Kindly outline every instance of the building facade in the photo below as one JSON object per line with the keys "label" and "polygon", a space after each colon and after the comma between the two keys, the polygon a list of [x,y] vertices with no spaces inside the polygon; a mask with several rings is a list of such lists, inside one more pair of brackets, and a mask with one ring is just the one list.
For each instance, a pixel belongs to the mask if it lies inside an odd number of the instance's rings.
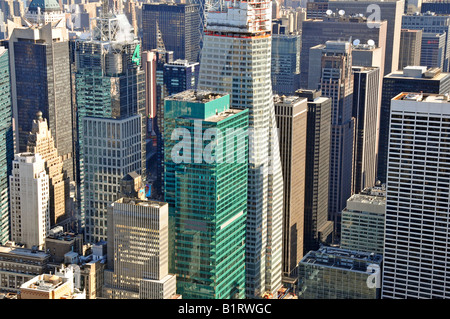
{"label": "building facade", "polygon": [[169,228],[168,203],[151,201],[140,198],[130,198],[122,197],[110,205],[108,209],[108,264],[105,274],[105,280],[102,297],[110,299],[168,299],[176,294],[176,276],[168,273],[169,253]]}
{"label": "building facade", "polygon": [[280,155],[283,169],[284,201],[283,244],[283,273],[284,277],[297,277],[297,266],[304,254],[304,238],[305,182],[306,149],[307,131],[307,99],[297,96],[280,97],[275,94],[274,98],[275,112],[279,131],[280,149]]}
{"label": "building facade", "polygon": [[382,298],[391,299],[430,299],[450,297],[448,270],[446,266],[450,258],[448,251],[448,207],[450,170],[448,150],[450,126],[449,100],[447,95],[422,93],[402,93],[392,98],[389,135],[389,148],[387,162],[386,207],[385,245],[384,253]]}
{"label": "building facade", "polygon": [[13,132],[12,119],[11,98],[9,68],[9,59],[8,50],[3,47],[0,47],[0,243],[4,244],[9,239],[10,225],[10,220],[9,209],[10,205],[9,186],[9,178],[12,168],[12,161],[14,157],[14,149]]}
{"label": "building facade", "polygon": [[259,0],[255,3],[237,1],[233,7],[224,7],[222,11],[208,13],[200,66],[199,88],[221,93],[229,93],[232,107],[242,109],[249,109],[249,125],[250,137],[248,177],[248,197],[246,271],[247,275],[246,286],[248,297],[261,296],[267,292],[275,295],[281,286],[282,266],[282,227],[283,205],[283,186],[282,171],[279,150],[279,142],[272,95],[271,72],[271,1]]}
{"label": "building facade", "polygon": [[423,30],[407,29],[402,29],[401,32],[400,44],[399,65],[399,70],[401,70],[405,67],[410,66],[421,66],[421,56],[422,38]]}
{"label": "building facade", "polygon": [[[86,240],[90,242],[95,239],[106,238],[106,206],[116,199],[118,183],[124,175],[131,171],[135,171],[145,176],[146,172],[146,150],[145,139],[147,132],[147,125],[144,71],[141,67],[140,42],[134,34],[126,16],[122,14],[103,13],[91,26],[91,36],[84,39],[77,39],[74,44],[77,117],[77,171],[79,176],[80,212],[80,227],[84,228],[90,222]],[[107,195],[95,185],[99,178],[108,177]],[[102,218],[103,229],[102,234],[98,233],[96,218]],[[91,142],[95,138],[95,145]],[[88,122],[91,127],[87,129]],[[112,178],[117,183],[111,182]],[[95,233],[89,232],[95,229]]]}
{"label": "building facade", "polygon": [[379,299],[381,291],[381,269],[382,255],[364,252],[353,251],[339,248],[323,247],[316,251],[310,251],[301,261],[299,265],[299,299]]}
{"label": "building facade", "polygon": [[352,59],[350,43],[341,41],[327,41],[325,45],[319,45],[311,48],[310,59],[310,64],[309,81],[316,80],[318,86],[321,90],[323,96],[332,98],[331,129],[330,158],[329,197],[329,215],[334,224],[334,232],[338,237],[340,226],[340,213],[345,206],[346,200],[351,196],[353,187],[353,178],[354,164],[353,160],[354,152],[354,140],[355,120],[352,115],[354,78],[352,71]]}
{"label": "building facade", "polygon": [[30,3],[26,17],[29,25],[24,26],[8,21],[8,28],[9,36],[8,45],[10,58],[11,80],[11,89],[15,136],[15,153],[26,152],[29,133],[32,129],[33,120],[38,111],[42,112],[54,137],[58,155],[62,156],[64,170],[70,179],[74,181],[74,157],[72,107],[68,32],[65,25],[64,15],[57,1],[36,1]]}
{"label": "building facade", "polygon": [[353,106],[352,115],[355,120],[355,127],[353,159],[353,183],[352,194],[358,193],[365,188],[374,186],[376,181],[377,156],[378,132],[378,119],[381,94],[380,93],[380,69],[376,67],[364,67],[352,66],[353,78]]}
{"label": "building facade", "polygon": [[199,31],[200,19],[199,5],[194,3],[190,4],[174,3],[151,3],[144,4],[142,9],[143,49],[147,51],[158,48],[158,27],[167,51],[174,51],[174,60],[181,59],[191,62],[198,62],[200,50],[200,35]]}
{"label": "building facade", "polygon": [[[245,299],[245,260],[246,244],[247,198],[248,136],[248,110],[230,109],[230,96],[203,91],[196,92],[191,90],[175,94],[165,100],[165,201],[169,204],[170,244],[170,272],[177,275],[177,293],[188,299]],[[215,146],[210,142],[214,133]]]}
{"label": "building facade", "polygon": [[441,94],[450,93],[450,74],[441,71],[437,69],[428,69],[425,67],[415,66],[417,67],[407,67],[400,71],[393,72],[385,76],[383,80],[382,96],[380,118],[379,149],[378,158],[377,179],[384,183],[386,182],[387,157],[389,132],[389,122],[391,99],[401,92],[419,92],[436,93]]}
{"label": "building facade", "polygon": [[[346,15],[340,16],[333,15],[314,20],[307,20],[303,22],[302,37],[302,46],[300,58],[301,72],[301,88],[316,90],[317,81],[309,79],[310,68],[315,66],[310,64],[310,49],[315,46],[324,44],[328,41],[349,41],[350,38],[352,44],[356,39],[362,44],[366,44],[369,40],[373,41],[376,47],[382,48],[381,54],[382,64],[381,69],[385,72],[390,63],[387,59],[388,52],[387,47],[387,26],[388,22],[384,20],[373,23],[373,28],[369,28],[367,18],[361,17],[353,17]],[[320,65],[316,65],[315,68],[320,68]]]}
{"label": "building facade", "polygon": [[44,159],[46,171],[49,178],[50,188],[50,227],[53,227],[58,224],[63,222],[67,219],[66,210],[66,201],[68,204],[69,196],[69,184],[70,180],[65,175],[63,169],[63,160],[58,154],[51,132],[48,128],[47,121],[42,116],[42,112],[38,112],[36,119],[33,122],[32,130],[30,133],[27,146],[27,151],[34,154],[38,153]]}
{"label": "building facade", "polygon": [[24,153],[20,153],[15,155],[12,172],[10,176],[10,202],[11,224],[11,240],[17,243],[23,244],[25,248],[31,248],[36,245],[40,250],[44,247],[47,234],[50,229],[50,191],[49,178],[45,170],[45,160],[38,154]]}
{"label": "building facade", "polygon": [[328,243],[332,240],[333,226],[333,222],[329,220],[328,215],[329,182],[330,162],[331,124],[332,99],[321,95],[321,91],[298,90],[295,94],[301,97],[305,97],[308,99],[306,155],[305,178],[305,199],[304,222],[304,255],[311,250],[317,250],[321,243]]}
{"label": "building facade", "polygon": [[340,247],[344,249],[367,252],[371,252],[382,255],[384,247],[384,230],[385,220],[386,198],[385,188],[380,186],[368,188],[357,194],[352,195],[347,201],[347,206],[342,212],[342,219],[341,240]]}

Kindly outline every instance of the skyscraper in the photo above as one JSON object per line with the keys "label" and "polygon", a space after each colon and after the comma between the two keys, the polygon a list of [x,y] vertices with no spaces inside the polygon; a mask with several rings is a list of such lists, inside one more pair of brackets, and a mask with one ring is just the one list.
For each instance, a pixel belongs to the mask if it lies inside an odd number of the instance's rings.
{"label": "skyscraper", "polygon": [[169,204],[170,234],[170,272],[177,275],[177,293],[188,299],[245,299],[245,247],[249,244],[246,238],[247,201],[248,133],[248,110],[230,109],[230,96],[204,91],[189,90],[174,95],[165,99],[164,138],[165,156],[165,201]]}
{"label": "skyscraper", "polygon": [[347,42],[335,41],[327,41],[325,45],[319,45],[311,48],[310,61],[309,81],[317,80],[317,85],[322,91],[322,95],[328,97],[332,98],[330,161],[329,200],[329,210],[330,218],[334,223],[334,230],[336,235],[339,235],[340,221],[340,213],[345,206],[346,200],[350,197],[352,193],[354,141],[355,120],[352,116],[353,94],[353,88],[354,82],[352,70],[351,44]]}
{"label": "skyscraper", "polygon": [[[146,150],[145,143],[147,119],[145,112],[145,86],[144,71],[141,67],[140,42],[135,35],[125,15],[103,12],[91,27],[90,37],[76,40],[74,46],[78,135],[77,147],[78,169],[80,181],[81,218],[82,228],[85,219],[90,230],[86,229],[86,240],[90,242],[106,237],[106,213],[107,205],[115,200],[119,181],[127,173],[134,171],[146,177]],[[101,183],[106,181],[110,183],[107,187]]]}
{"label": "skyscraper", "polygon": [[420,62],[423,30],[406,29],[402,29],[401,32],[399,62],[398,70],[402,70],[405,66],[417,66],[421,65]]}
{"label": "skyscraper", "polygon": [[378,175],[377,179],[384,183],[386,182],[387,156],[388,148],[390,105],[390,100],[398,94],[402,92],[420,92],[444,94],[450,92],[450,74],[442,72],[438,69],[428,69],[425,67],[416,66],[414,67],[406,67],[401,71],[393,72],[385,76],[383,82],[381,109],[380,120],[379,146],[377,176]]}
{"label": "skyscraper", "polygon": [[[403,15],[401,25],[402,29],[407,29],[422,30],[425,36],[425,33],[440,34],[439,37],[443,37],[443,43],[442,54],[441,54],[443,62],[442,70],[445,72],[449,72],[450,64],[450,46],[448,42],[450,38],[450,17],[447,15],[442,15],[431,12],[424,13],[407,14]],[[436,42],[436,39],[427,39],[427,43],[422,41],[422,47],[428,44],[428,41]],[[426,65],[429,67],[439,67],[439,65]],[[422,49],[422,54],[430,54]],[[425,66],[422,61],[420,65]]]}
{"label": "skyscraper", "polygon": [[[360,44],[368,44],[369,40],[372,40],[375,47],[381,48],[382,59],[383,63],[381,67],[386,73],[387,64],[387,27],[388,21],[371,21],[364,17],[354,17],[347,15],[340,16],[335,14],[315,20],[307,20],[303,22],[302,37],[302,46],[300,58],[301,74],[301,88],[316,89],[317,87],[311,85],[317,84],[315,79],[312,83],[309,77],[309,69],[314,66],[309,63],[309,59],[310,49],[315,46],[326,43],[326,41],[350,41],[352,44],[355,40]],[[373,24],[372,28],[368,27],[369,23]],[[314,67],[320,69],[320,64]]]}
{"label": "skyscraper", "polygon": [[165,63],[163,72],[164,74],[164,81],[165,87],[168,96],[187,90],[196,89],[197,85],[198,78],[199,72],[199,62],[190,62],[186,60],[176,60],[172,62]]}
{"label": "skyscraper", "polygon": [[330,149],[331,127],[332,98],[321,96],[321,91],[299,90],[295,94],[301,97],[305,97],[308,99],[306,156],[305,177],[305,200],[304,223],[304,246],[303,250],[305,254],[311,250],[317,250],[321,243],[330,243],[333,231],[333,222],[328,219],[329,178],[330,166]]}
{"label": "skyscraper", "polygon": [[225,1],[222,11],[208,12],[206,32],[204,38],[200,68],[199,88],[221,93],[229,93],[233,108],[249,109],[249,141],[248,196],[246,271],[247,297],[260,296],[267,292],[274,294],[281,287],[283,192],[283,185],[276,122],[272,96],[271,73],[271,1],[259,0],[253,3],[237,1],[232,4],[231,1]]}
{"label": "skyscraper", "polygon": [[274,96],[275,112],[279,131],[280,149],[280,154],[283,172],[284,198],[283,247],[283,274],[285,278],[297,278],[297,266],[304,254],[303,248],[304,244],[304,239],[305,181],[306,144],[307,132],[307,99],[299,96]]}
{"label": "skyscraper", "polygon": [[281,26],[278,24],[273,24],[272,43],[272,89],[275,94],[293,95],[296,90],[300,88],[300,60],[301,38],[301,34],[298,32],[288,32],[285,26]]}
{"label": "skyscraper", "polygon": [[146,199],[140,176],[130,177],[136,186],[133,190],[136,196],[120,197],[108,207],[108,251],[107,255],[108,261],[105,273],[105,284],[103,290],[103,297],[109,299],[168,299],[176,295],[176,277],[168,272],[169,236],[169,227],[168,204],[163,202],[150,201]]}
{"label": "skyscraper", "polygon": [[[314,14],[319,16],[323,14],[326,10],[330,10],[337,15],[340,10],[345,11],[345,15],[362,15],[366,17],[369,23],[365,27],[369,29],[377,28],[376,24],[379,19],[387,21],[386,43],[385,70],[384,75],[397,70],[398,68],[398,64],[400,37],[400,31],[402,27],[402,16],[404,12],[405,0],[374,1],[368,0],[364,0],[360,1],[356,0],[333,0],[323,2],[323,5],[319,13],[310,12],[308,9],[307,16]],[[352,39],[357,38],[356,32],[352,35]],[[318,0],[320,3],[322,0]],[[333,39],[325,39],[329,40]]]}
{"label": "skyscraper", "polygon": [[445,63],[449,63],[445,61],[446,33],[432,33],[424,32],[422,35],[421,53],[420,62],[420,66],[425,66],[429,68],[439,68],[445,71]]}
{"label": "skyscraper", "polygon": [[376,67],[364,67],[352,66],[353,78],[353,106],[352,115],[355,121],[353,172],[353,185],[352,194],[357,193],[368,187],[374,186],[376,181],[378,130],[378,118],[381,94],[380,96],[380,69]]}
{"label": "skyscraper", "polygon": [[199,27],[200,23],[199,4],[164,3],[145,3],[142,9],[142,22],[143,34],[142,41],[144,50],[152,50],[158,48],[158,27],[167,50],[174,52],[174,59],[183,59],[192,62],[197,62],[199,58],[200,48],[200,38]]}
{"label": "skyscraper", "polygon": [[23,244],[27,248],[37,247],[43,249],[47,233],[50,229],[50,219],[49,208],[50,204],[49,197],[49,179],[45,169],[45,162],[39,154],[24,153],[20,153],[15,155],[12,172],[10,176],[10,201],[11,223],[11,240]]}
{"label": "skyscraper", "polygon": [[402,92],[392,99],[389,126],[389,148],[387,160],[386,205],[386,216],[382,298],[404,299],[411,298],[450,298],[450,280],[447,267],[450,257],[447,247],[449,230],[448,209],[450,171],[448,146],[450,142],[448,135],[450,131],[450,112],[448,96],[439,94],[407,93]]}
{"label": "skyscraper", "polygon": [[10,90],[9,61],[8,50],[3,47],[0,47],[0,243],[4,243],[9,239],[10,225],[9,206],[10,208],[9,187],[9,176],[11,173],[12,165],[12,161],[14,157],[14,146],[12,126],[11,94]]}
{"label": "skyscraper", "polygon": [[30,134],[27,146],[27,151],[34,154],[38,153],[42,157],[45,162],[45,168],[49,178],[50,202],[50,228],[65,221],[68,216],[66,214],[66,201],[68,205],[69,193],[69,180],[63,171],[63,163],[62,159],[58,154],[51,132],[48,128],[47,120],[42,117],[42,112],[38,112],[36,118],[33,122],[32,130]]}
{"label": "skyscraper", "polygon": [[13,112],[15,136],[15,152],[25,152],[34,117],[38,111],[42,111],[43,117],[47,119],[49,127],[55,139],[55,145],[64,163],[63,167],[69,177],[73,180],[74,174],[73,127],[72,112],[70,66],[68,32],[65,25],[65,16],[56,0],[42,1],[36,0],[31,2],[25,18],[28,22],[22,26],[8,21],[9,38],[8,43],[10,58]]}

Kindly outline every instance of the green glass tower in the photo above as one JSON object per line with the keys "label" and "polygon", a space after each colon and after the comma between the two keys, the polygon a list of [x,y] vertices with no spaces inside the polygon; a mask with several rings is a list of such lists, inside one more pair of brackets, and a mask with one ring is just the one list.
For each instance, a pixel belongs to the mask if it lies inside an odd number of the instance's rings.
{"label": "green glass tower", "polygon": [[10,85],[9,60],[8,51],[4,47],[0,47],[0,243],[4,244],[9,238],[9,191],[8,182],[11,171],[12,161],[14,157],[14,150],[12,124],[12,115]]}
{"label": "green glass tower", "polygon": [[165,100],[164,126],[164,168],[165,200],[169,205],[169,252],[169,271],[177,275],[177,293],[182,295],[184,299],[220,299],[245,298],[245,250],[247,211],[248,122],[248,110],[231,109],[229,95],[218,94],[189,90],[171,96]]}

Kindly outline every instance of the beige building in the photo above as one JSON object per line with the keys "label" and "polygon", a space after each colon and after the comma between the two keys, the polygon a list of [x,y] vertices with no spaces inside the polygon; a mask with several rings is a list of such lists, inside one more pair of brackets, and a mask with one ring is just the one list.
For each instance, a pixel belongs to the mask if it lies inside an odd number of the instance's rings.
{"label": "beige building", "polygon": [[45,169],[45,162],[39,154],[25,153],[21,153],[15,155],[12,165],[12,172],[9,178],[10,184],[11,240],[24,245],[26,249],[36,246],[40,249],[44,248],[45,239],[50,228],[50,215],[49,206],[50,202],[49,187],[49,179]]}
{"label": "beige building", "polygon": [[62,267],[59,271],[54,274],[45,274],[39,275],[24,283],[20,288],[20,299],[86,299],[84,293],[75,288],[75,282],[74,269],[71,267]]}
{"label": "beige building", "polygon": [[422,40],[423,30],[402,29],[401,32],[400,44],[399,65],[399,71],[408,66],[420,66],[421,56]]}
{"label": "beige building", "polygon": [[[107,267],[105,271],[105,279],[103,293],[103,297],[109,299],[169,299],[176,295],[176,276],[169,274],[169,240],[168,203],[152,201],[143,199],[140,187],[135,189],[136,195],[132,197],[122,197],[108,207],[108,228]],[[128,193],[125,185],[132,185],[141,177],[128,174],[122,182],[122,193]]]}
{"label": "beige building", "polygon": [[37,275],[43,274],[46,270],[50,257],[50,255],[44,252],[33,249],[28,249],[15,246],[13,243],[9,242],[4,245],[0,246],[0,292],[7,293],[19,293],[21,285],[35,277]]}
{"label": "beige building", "polygon": [[306,149],[307,121],[307,116],[308,106],[306,98],[297,96],[279,96],[275,95],[274,100],[276,119],[279,132],[280,149],[280,153],[284,183],[284,208],[283,241],[283,276],[285,281],[289,277],[297,278],[296,271],[298,263],[303,258],[304,235],[305,181]]}
{"label": "beige building", "polygon": [[51,132],[48,127],[47,120],[42,117],[42,112],[38,112],[35,120],[33,120],[32,130],[29,136],[27,148],[27,151],[34,154],[38,153],[44,159],[46,171],[49,177],[50,185],[50,225],[51,227],[59,223],[66,218],[66,202],[68,202],[69,196],[69,179],[64,176],[63,169],[63,161],[61,156],[59,156]]}

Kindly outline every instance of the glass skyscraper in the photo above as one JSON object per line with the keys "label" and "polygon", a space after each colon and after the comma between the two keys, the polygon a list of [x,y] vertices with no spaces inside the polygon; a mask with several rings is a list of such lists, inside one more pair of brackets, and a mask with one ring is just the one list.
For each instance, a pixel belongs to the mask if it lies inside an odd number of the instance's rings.
{"label": "glass skyscraper", "polygon": [[8,50],[3,47],[0,47],[0,243],[3,244],[9,239],[9,184],[8,180],[11,173],[11,167],[14,156],[14,150],[12,124],[12,116],[11,101],[10,84],[9,61]]}
{"label": "glass skyscraper", "polygon": [[142,40],[144,50],[150,50],[158,48],[158,35],[159,37],[158,27],[167,51],[173,51],[173,57],[175,60],[180,59],[184,59],[190,62],[197,62],[199,58],[200,48],[200,34],[199,30],[200,20],[199,5],[194,3],[190,4],[170,3],[150,3],[142,5],[142,21],[143,35]]}
{"label": "glass skyscraper", "polygon": [[249,156],[248,179],[248,211],[246,265],[247,280],[246,285],[248,297],[261,296],[267,293],[275,295],[281,286],[282,264],[283,181],[277,127],[272,93],[271,72],[271,12],[272,6],[270,1],[260,0],[254,2],[235,1],[232,7],[225,6],[222,11],[209,11],[207,17],[207,27],[205,33],[200,64],[199,89],[206,89],[216,92],[230,94],[232,108],[249,109]]}
{"label": "glass skyscraper", "polygon": [[[144,71],[141,67],[140,42],[135,35],[125,15],[103,13],[101,17],[96,19],[96,26],[91,28],[91,36],[84,39],[77,39],[74,45],[77,114],[78,135],[77,162],[80,182],[81,227],[86,223],[86,240],[90,242],[106,238],[106,213],[107,205],[116,199],[118,183],[123,176],[133,170],[145,177],[146,159],[145,139],[147,119],[145,113],[145,86]],[[103,182],[110,185],[97,185]],[[85,127],[88,122],[92,127]],[[96,233],[101,229],[102,234]],[[90,232],[95,230],[95,234]]]}
{"label": "glass skyscraper", "polygon": [[165,173],[165,201],[169,204],[170,264],[169,271],[177,276],[177,293],[182,295],[184,299],[245,299],[245,254],[246,236],[247,206],[248,125],[248,110],[231,109],[229,96],[202,91],[189,90],[174,95],[166,99],[164,119]]}

